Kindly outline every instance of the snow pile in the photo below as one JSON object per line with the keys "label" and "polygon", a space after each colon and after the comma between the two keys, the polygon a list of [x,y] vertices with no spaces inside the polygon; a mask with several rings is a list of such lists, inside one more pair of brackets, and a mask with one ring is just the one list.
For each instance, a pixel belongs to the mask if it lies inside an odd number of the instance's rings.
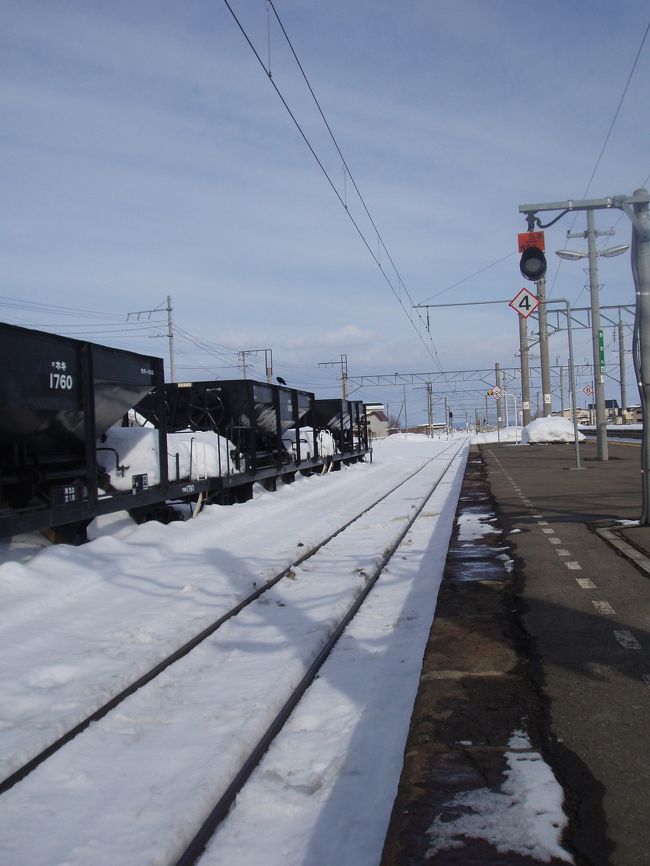
{"label": "snow pile", "polygon": [[446,821],[439,815],[427,832],[433,841],[427,853],[429,858],[441,851],[463,847],[463,837],[485,840],[501,853],[513,852],[548,863],[553,857],[569,863],[574,862],[570,854],[560,846],[560,837],[568,821],[562,809],[563,791],[540,753],[533,750],[527,735],[520,731],[514,733],[509,742],[510,751],[506,753],[508,768],[501,792],[484,788],[456,795],[444,808],[456,817]]}
{"label": "snow pile", "polygon": [[[544,418],[537,418],[524,428],[523,433],[523,443],[528,444],[553,443],[574,443],[574,427],[572,422],[565,418],[555,417],[546,417]],[[579,441],[584,441],[584,435],[578,432]]]}
{"label": "snow pile", "polygon": [[[323,457],[333,456],[336,451],[336,447],[334,439],[330,431],[324,429],[316,431],[316,442],[318,450],[318,456]],[[314,456],[314,430],[310,427],[299,428],[298,435],[299,433],[300,452],[301,460],[310,458]],[[284,433],[282,439],[284,446],[295,458],[296,454],[296,430],[292,428]]]}
{"label": "snow pile", "polygon": [[496,430],[488,432],[475,434],[472,438],[471,444],[475,444],[494,443],[498,442],[505,443],[517,443],[521,442],[522,436],[522,427],[509,426],[500,430],[498,434]]}
{"label": "snow pile", "polygon": [[[130,491],[132,487],[132,475],[146,474],[148,486],[153,486],[159,483],[158,431],[152,428],[134,427],[111,427],[97,444],[97,462],[106,472],[114,489],[120,491]],[[233,473],[237,471],[233,461],[234,446],[226,439],[213,432],[187,431],[167,434],[167,444],[168,476],[171,481],[219,476]]]}

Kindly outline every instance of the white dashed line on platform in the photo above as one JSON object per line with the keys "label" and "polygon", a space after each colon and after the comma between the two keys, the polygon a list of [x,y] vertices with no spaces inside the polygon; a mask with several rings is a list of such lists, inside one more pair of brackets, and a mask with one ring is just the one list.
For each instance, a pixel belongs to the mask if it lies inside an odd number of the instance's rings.
{"label": "white dashed line on platform", "polygon": [[588,578],[576,578],[576,581],[581,588],[586,589],[594,589],[597,587],[592,580]]}
{"label": "white dashed line on platform", "polygon": [[580,564],[576,561],[570,560],[568,560],[564,563],[568,569],[573,570],[582,570],[582,568]]}
{"label": "white dashed line on platform", "polygon": [[614,615],[615,611],[610,604],[606,601],[595,601],[595,600],[591,602],[598,612],[603,615]]}

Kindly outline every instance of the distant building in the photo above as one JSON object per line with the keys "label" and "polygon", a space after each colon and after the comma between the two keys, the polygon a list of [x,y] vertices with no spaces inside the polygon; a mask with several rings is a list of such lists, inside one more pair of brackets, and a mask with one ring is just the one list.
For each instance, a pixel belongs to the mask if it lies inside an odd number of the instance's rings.
{"label": "distant building", "polygon": [[[629,406],[624,409],[619,408],[618,401],[613,399],[605,401],[605,416],[607,424],[623,424],[642,423],[642,414],[640,406]],[[591,403],[585,408],[578,408],[577,413],[577,419],[579,424],[595,426],[595,404]],[[572,419],[572,414],[571,409],[564,409],[564,412],[554,412],[553,414],[557,416],[562,416],[570,420]]]}
{"label": "distant building", "polygon": [[384,404],[376,403],[365,404],[366,417],[368,424],[369,433],[371,438],[385,438],[388,434],[389,420],[385,413],[385,409]]}

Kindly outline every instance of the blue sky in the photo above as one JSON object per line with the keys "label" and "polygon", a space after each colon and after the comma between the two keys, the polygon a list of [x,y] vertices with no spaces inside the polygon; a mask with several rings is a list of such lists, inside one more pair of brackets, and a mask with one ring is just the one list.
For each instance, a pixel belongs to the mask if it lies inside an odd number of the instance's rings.
{"label": "blue sky", "polygon": [[[505,307],[464,307],[430,312],[431,337],[417,335],[384,277],[389,277],[404,303],[491,300],[512,297],[521,287],[515,234],[526,229],[519,203],[583,198],[649,20],[647,2],[548,2],[536,5],[498,0],[388,3],[383,0],[274,0],[278,12],[407,292],[401,289],[276,23],[264,0],[232,0],[231,5],[292,110],[382,266],[380,272],[222,0],[207,2],[1,2],[0,167],[4,205],[0,214],[1,318],[164,356],[164,320],[159,316],[138,330],[125,314],[157,307],[171,294],[177,332],[177,379],[237,377],[237,350],[272,347],[275,373],[324,397],[339,393],[337,368],[317,367],[346,353],[350,375],[517,366],[517,317]],[[587,197],[633,192],[650,174],[648,95],[650,46],[646,43]],[[634,302],[628,255],[600,260],[601,304]],[[548,281],[552,294],[587,305],[582,264],[559,262],[551,252]],[[546,232],[548,250],[585,244],[565,241],[566,229],[583,230],[585,216],[566,217]],[[630,221],[616,213],[597,214],[597,228],[616,226],[618,235],[601,246],[629,241]],[[396,414],[403,389],[363,388],[354,397],[387,401]],[[409,420],[424,420],[424,392],[408,390]],[[590,335],[586,330],[575,334],[577,360],[591,358]],[[566,360],[565,335],[551,338],[551,356]],[[73,316],[41,305],[96,311],[100,316]],[[263,356],[250,356],[251,374],[264,378]],[[474,404],[457,397],[457,418]],[[471,279],[464,279],[500,258],[505,260]],[[197,351],[196,339],[209,344],[210,353]]]}

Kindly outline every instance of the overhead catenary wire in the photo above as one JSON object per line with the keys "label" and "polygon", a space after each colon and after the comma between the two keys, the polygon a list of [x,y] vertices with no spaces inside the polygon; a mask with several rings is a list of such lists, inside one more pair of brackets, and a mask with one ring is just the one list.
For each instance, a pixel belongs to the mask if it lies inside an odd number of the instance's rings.
{"label": "overhead catenary wire", "polygon": [[[584,200],[588,194],[601,162],[620,112],[647,38],[650,28],[650,19],[646,26],[638,49],[616,108],[594,166],[582,196]],[[561,259],[557,265],[550,288],[548,290],[549,297],[554,289],[562,263]],[[577,221],[580,211],[575,211],[568,233],[572,231]],[[585,290],[584,286],[575,298],[573,304],[577,302]],[[614,225],[617,225],[623,215],[622,213]],[[642,186],[647,183],[647,176]]]}
{"label": "overhead catenary wire", "polygon": [[436,293],[422,300],[420,303],[423,304],[440,296],[451,290],[497,265],[511,257],[517,254],[517,251],[512,251],[474,272]]}
{"label": "overhead catenary wire", "polygon": [[[376,253],[352,214],[347,204],[311,143],[298,120],[263,60],[228,0],[223,0],[226,6],[254,55],[267,76],[269,81],[285,108],[316,162],[378,268],[430,357],[442,368],[435,346],[430,339],[433,351],[427,343],[412,317],[381,263],[380,251]],[[405,291],[413,306],[413,302],[403,282],[364,203],[365,207],[379,241],[384,249],[395,271],[399,284]],[[306,80],[306,76],[283,27],[283,32]],[[269,3],[277,19],[282,25],[272,2]],[[349,169],[345,168],[356,188]],[[418,318],[424,324],[422,317],[418,312]],[[319,105],[319,110],[324,120],[324,115]],[[313,89],[308,85],[314,99]],[[328,129],[332,135],[329,125],[325,120]],[[340,150],[335,142],[339,155]]]}

